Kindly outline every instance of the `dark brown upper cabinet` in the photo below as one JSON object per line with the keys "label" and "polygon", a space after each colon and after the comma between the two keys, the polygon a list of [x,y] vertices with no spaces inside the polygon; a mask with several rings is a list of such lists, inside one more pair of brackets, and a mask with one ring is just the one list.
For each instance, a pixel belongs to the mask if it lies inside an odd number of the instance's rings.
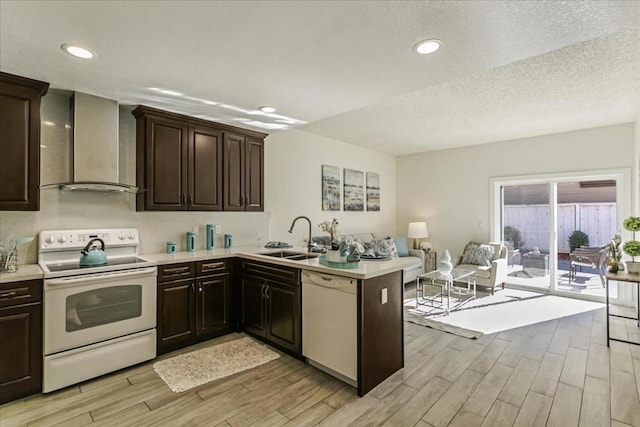
{"label": "dark brown upper cabinet", "polygon": [[[167,112],[140,105],[132,112],[137,120],[137,186],[144,190],[138,195],[137,210],[158,210],[163,211],[186,210],[215,211],[226,210],[242,210],[263,211],[263,141],[265,134]],[[230,185],[227,176],[229,153],[226,148],[233,151],[231,156],[238,165],[238,173],[243,174]],[[226,207],[231,193],[242,204],[241,208]],[[226,146],[230,136],[239,140],[242,144]],[[251,148],[246,148],[250,142]]]}
{"label": "dark brown upper cabinet", "polygon": [[224,133],[224,201],[223,205],[225,211],[263,211],[264,207],[263,199],[264,187],[264,141],[232,133]]}
{"label": "dark brown upper cabinet", "polygon": [[41,97],[45,95],[49,87],[47,83],[0,72],[0,154],[0,204],[0,210],[31,211],[39,210],[40,158],[40,111]]}

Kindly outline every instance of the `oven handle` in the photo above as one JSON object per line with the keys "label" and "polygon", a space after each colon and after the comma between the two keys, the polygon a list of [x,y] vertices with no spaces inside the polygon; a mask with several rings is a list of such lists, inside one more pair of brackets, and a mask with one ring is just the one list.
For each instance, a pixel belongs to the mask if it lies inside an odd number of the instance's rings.
{"label": "oven handle", "polygon": [[100,273],[83,276],[74,276],[57,279],[46,279],[46,285],[60,285],[82,283],[106,279],[116,279],[126,277],[132,277],[146,275],[151,275],[157,272],[156,267],[151,267],[149,268],[137,269],[133,271]]}

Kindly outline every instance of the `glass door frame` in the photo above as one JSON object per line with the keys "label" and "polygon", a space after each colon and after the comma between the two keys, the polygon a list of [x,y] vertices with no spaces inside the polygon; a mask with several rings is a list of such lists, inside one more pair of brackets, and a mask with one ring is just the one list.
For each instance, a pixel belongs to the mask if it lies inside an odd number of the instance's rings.
{"label": "glass door frame", "polygon": [[[503,225],[503,187],[507,186],[537,184],[549,184],[549,221],[550,263],[549,267],[550,279],[548,292],[556,295],[589,300],[599,302],[604,302],[604,297],[588,295],[581,295],[567,291],[558,290],[556,286],[558,269],[557,214],[557,183],[568,182],[595,180],[616,180],[616,229],[619,234],[622,229],[622,220],[631,215],[631,168],[620,168],[618,169],[595,170],[516,176],[490,177],[490,236],[493,241],[501,241]],[[612,298],[613,302],[617,298]]]}

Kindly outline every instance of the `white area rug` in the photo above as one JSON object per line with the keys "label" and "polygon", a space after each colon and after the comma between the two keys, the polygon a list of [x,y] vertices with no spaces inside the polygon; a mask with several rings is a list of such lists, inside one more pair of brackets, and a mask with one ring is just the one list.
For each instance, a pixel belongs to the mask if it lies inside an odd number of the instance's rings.
{"label": "white area rug", "polygon": [[547,321],[601,308],[604,304],[525,291],[505,289],[497,292],[492,296],[480,297],[463,305],[463,309],[451,312],[448,316],[442,313],[442,309],[420,304],[417,308],[414,299],[405,298],[405,319],[411,322],[468,338],[476,338],[486,334],[491,334],[528,325]]}
{"label": "white area rug", "polygon": [[160,376],[173,392],[178,393],[220,378],[258,366],[280,357],[281,356],[266,346],[248,337],[244,337],[239,339],[189,353],[183,354],[155,363],[153,367],[156,373]]}

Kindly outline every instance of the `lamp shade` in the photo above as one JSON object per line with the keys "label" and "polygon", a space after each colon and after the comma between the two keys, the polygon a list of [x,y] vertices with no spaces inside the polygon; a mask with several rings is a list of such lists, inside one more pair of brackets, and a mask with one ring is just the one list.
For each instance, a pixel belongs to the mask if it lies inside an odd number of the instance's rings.
{"label": "lamp shade", "polygon": [[425,222],[410,222],[408,229],[408,238],[425,238],[429,237],[427,226]]}

